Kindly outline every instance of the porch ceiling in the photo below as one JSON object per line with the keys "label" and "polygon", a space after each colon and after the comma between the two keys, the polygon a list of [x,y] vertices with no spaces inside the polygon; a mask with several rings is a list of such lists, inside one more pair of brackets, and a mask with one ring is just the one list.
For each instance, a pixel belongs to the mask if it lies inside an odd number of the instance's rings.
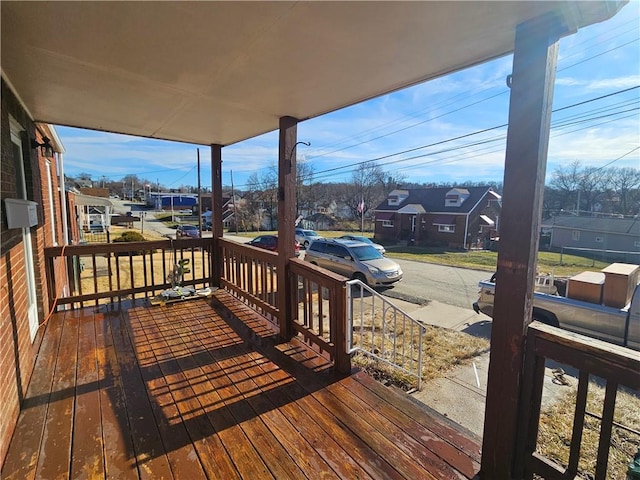
{"label": "porch ceiling", "polygon": [[555,10],[572,30],[610,18],[624,2],[616,1],[578,2],[104,2],[41,2],[1,1],[2,73],[36,121],[202,144],[231,144],[278,128],[278,118],[286,115],[307,119],[509,53],[513,50],[514,28],[523,21]]}

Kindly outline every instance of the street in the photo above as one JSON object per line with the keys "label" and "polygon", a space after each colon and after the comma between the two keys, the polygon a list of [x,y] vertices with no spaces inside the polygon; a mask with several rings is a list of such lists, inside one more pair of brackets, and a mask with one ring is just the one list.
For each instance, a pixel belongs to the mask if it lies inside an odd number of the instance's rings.
{"label": "street", "polygon": [[416,303],[422,303],[426,300],[433,300],[450,305],[470,309],[473,302],[477,300],[478,288],[478,282],[491,276],[490,272],[467,269],[406,260],[396,260],[404,272],[403,280],[393,287],[381,292],[386,296]]}

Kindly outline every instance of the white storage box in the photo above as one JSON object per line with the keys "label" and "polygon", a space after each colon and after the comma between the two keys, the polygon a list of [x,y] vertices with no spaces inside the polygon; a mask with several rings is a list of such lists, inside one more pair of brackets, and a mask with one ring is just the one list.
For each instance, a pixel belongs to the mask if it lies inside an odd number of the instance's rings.
{"label": "white storage box", "polygon": [[38,221],[37,210],[37,203],[32,201],[21,199],[14,199],[8,198],[4,200],[5,204],[7,220],[7,226],[9,229],[16,228],[31,227],[37,225]]}

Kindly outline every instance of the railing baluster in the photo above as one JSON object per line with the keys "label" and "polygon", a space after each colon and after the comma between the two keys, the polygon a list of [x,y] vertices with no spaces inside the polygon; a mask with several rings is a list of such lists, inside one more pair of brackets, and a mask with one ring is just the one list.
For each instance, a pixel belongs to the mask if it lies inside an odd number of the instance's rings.
{"label": "railing baluster", "polygon": [[[84,268],[84,263],[82,259],[82,257],[78,256],[79,261],[78,262],[77,283],[79,296],[82,297],[83,293],[82,282],[82,276]],[[79,307],[83,309],[84,305],[82,301],[79,302]]]}
{"label": "railing baluster", "polygon": [[[107,273],[108,277],[109,291],[113,291],[112,272],[112,265],[111,260],[112,256],[111,252],[106,254],[107,264]],[[110,297],[110,301],[113,302],[114,300],[114,296]]]}
{"label": "railing baluster", "polygon": [[[92,293],[98,293],[97,272],[97,266],[96,255],[94,252],[92,255],[92,272],[93,276],[94,292]],[[95,301],[95,305],[98,306],[99,305],[98,300],[96,297]]]}
{"label": "railing baluster", "polygon": [[[133,257],[132,252],[128,252],[129,265],[130,277],[130,287],[131,289],[135,288],[135,279],[133,261]],[[132,293],[132,299],[135,299],[135,293]]]}
{"label": "railing baluster", "polygon": [[162,248],[162,254],[161,252],[162,258],[162,284],[164,284],[167,280],[168,273],[167,272],[167,248]]}
{"label": "railing baluster", "polygon": [[609,455],[610,441],[618,386],[618,382],[607,381],[602,417],[601,422],[600,435],[596,468],[595,475],[595,480],[605,480],[607,472],[607,468]]}
{"label": "railing baluster", "polygon": [[325,334],[324,309],[324,299],[325,287],[319,284],[316,284],[318,293],[318,327],[319,335],[322,336]]}
{"label": "railing baluster", "polygon": [[115,258],[114,259],[116,267],[116,285],[118,290],[122,290],[121,282],[121,278],[120,273],[121,275],[120,268],[120,256],[117,254],[115,254]]}
{"label": "railing baluster", "polygon": [[147,262],[147,255],[146,250],[142,250],[143,262],[143,277],[145,289],[144,296],[145,294],[145,298],[148,298],[148,293],[146,289],[147,286],[148,288],[148,278],[147,271],[148,273]]}
{"label": "railing baluster", "polygon": [[582,440],[582,436],[584,425],[588,391],[589,375],[587,371],[581,370],[579,373],[579,380],[576,398],[576,403],[574,416],[573,427],[567,473],[577,475]]}

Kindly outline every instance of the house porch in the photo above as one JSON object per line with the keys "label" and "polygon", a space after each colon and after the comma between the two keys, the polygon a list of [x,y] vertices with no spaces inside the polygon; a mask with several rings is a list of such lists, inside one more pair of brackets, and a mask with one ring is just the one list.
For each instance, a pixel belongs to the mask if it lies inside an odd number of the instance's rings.
{"label": "house porch", "polygon": [[360,371],[350,376],[338,375],[328,359],[313,352],[296,338],[287,342],[278,340],[268,322],[225,290],[217,290],[210,299],[196,299],[163,306],[151,306],[144,299],[56,313],[48,322],[36,366],[2,471],[2,478],[75,478],[79,477],[156,478],[367,478],[473,478],[479,469],[481,443],[477,438],[431,410],[381,385]]}

